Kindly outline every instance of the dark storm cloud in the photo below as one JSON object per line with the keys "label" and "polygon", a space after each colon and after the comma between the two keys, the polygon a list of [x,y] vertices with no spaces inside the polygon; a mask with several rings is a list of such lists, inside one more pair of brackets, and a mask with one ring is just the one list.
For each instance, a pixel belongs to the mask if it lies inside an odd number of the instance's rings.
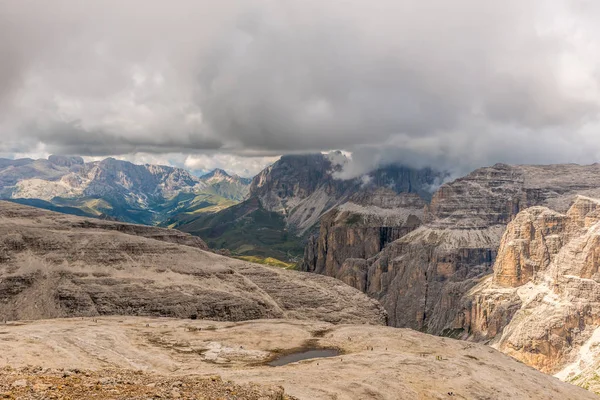
{"label": "dark storm cloud", "polygon": [[484,2],[476,0],[344,1],[289,0],[148,2],[144,1],[0,1],[0,57],[10,62],[0,64],[0,133],[3,139],[0,151],[25,152],[34,145],[46,151],[93,155],[109,155],[133,153],[197,153],[218,151],[226,154],[265,155],[339,148],[355,153],[345,175],[356,175],[380,163],[400,162],[444,168],[465,169],[494,162],[592,162],[600,157],[600,144],[596,138],[598,125],[600,38],[595,22],[600,10],[592,1],[526,1]]}

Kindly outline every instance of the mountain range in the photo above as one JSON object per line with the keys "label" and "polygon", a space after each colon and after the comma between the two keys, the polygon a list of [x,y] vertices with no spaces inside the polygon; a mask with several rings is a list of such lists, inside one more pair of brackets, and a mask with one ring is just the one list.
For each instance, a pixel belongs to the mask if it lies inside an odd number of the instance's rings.
{"label": "mountain range", "polygon": [[215,213],[179,216],[169,221],[171,227],[202,237],[213,248],[230,250],[235,254],[245,256],[273,257],[284,260],[300,261],[307,241],[319,228],[319,223],[323,215],[332,209],[358,197],[367,196],[375,191],[385,192],[390,203],[406,203],[413,207],[423,207],[426,200],[431,198],[431,188],[443,180],[446,175],[427,168],[418,170],[401,166],[386,166],[355,179],[339,179],[336,175],[343,166],[343,155],[337,151],[330,154],[286,155],[254,177],[250,185],[247,198],[239,204]]}
{"label": "mountain range", "polygon": [[[243,303],[250,313],[270,317],[284,311],[317,294],[296,292],[300,280],[321,277],[344,283],[367,296],[345,295],[342,305],[314,304],[328,311],[324,317],[338,319],[337,310],[356,307],[355,300],[373,311],[376,303],[383,307],[372,316],[363,310],[360,317],[382,320],[383,309],[388,325],[456,339],[485,343],[537,369],[600,393],[600,261],[600,164],[515,165],[499,164],[479,169],[452,181],[445,172],[394,165],[382,167],[355,179],[337,179],[344,166],[340,153],[283,156],[251,180],[231,176],[219,169],[199,178],[182,169],[149,165],[139,166],[111,159],[85,164],[81,158],[51,157],[47,160],[0,160],[0,179],[4,198],[66,212],[174,228],[185,233],[155,227],[137,228],[115,221],[46,223],[47,235],[38,236],[33,225],[15,237],[9,235],[11,223],[2,246],[4,263],[17,261],[22,265],[31,265],[22,249],[30,248],[27,257],[41,257],[48,264],[48,254],[68,247],[52,231],[84,228],[132,232],[170,242],[195,240],[192,246],[227,251],[236,257],[256,261],[272,258],[296,261],[304,276],[261,274],[226,257],[218,261],[233,266],[244,277],[232,276],[228,287],[251,291],[256,283],[275,299],[256,297],[259,306]],[[151,295],[134,293],[140,285],[132,279],[110,290],[99,289],[109,281],[88,282],[74,275],[67,280],[64,273],[55,275],[66,288],[50,297],[64,301],[48,312],[74,307],[67,315],[98,311],[98,304],[116,310],[144,304],[144,310],[181,317],[191,310],[166,307]],[[150,243],[120,239],[123,256],[110,262],[115,265],[148,265],[172,263],[151,249]],[[210,318],[232,318],[232,309],[219,309],[222,293],[218,291],[214,307],[206,310],[189,300]],[[5,206],[5,219],[17,216],[43,222],[51,217]],[[89,254],[94,263],[101,263],[110,253],[102,235],[94,237],[104,254]],[[14,286],[39,288],[45,285],[27,276],[19,281],[1,281]],[[185,253],[187,260],[205,258],[188,254],[189,250],[164,248],[167,257]],[[180,300],[179,290],[167,291],[149,281],[148,288]],[[26,318],[17,308],[5,307],[3,314]],[[287,291],[289,299],[266,284],[268,280]],[[116,288],[124,293],[120,301],[109,296]],[[197,283],[192,289],[200,295],[208,289]],[[60,259],[76,259],[83,256],[70,253]],[[27,312],[39,312],[35,305],[28,305]],[[185,280],[172,276],[183,289]],[[290,311],[297,317],[307,310]],[[331,286],[314,290],[328,292]],[[27,295],[18,301],[26,305]]]}
{"label": "mountain range", "polygon": [[0,159],[0,198],[21,203],[82,216],[91,216],[152,225],[159,224],[174,214],[212,212],[234,204],[246,196],[251,180],[228,174],[222,170],[215,170],[206,175],[198,177],[181,168],[153,165],[138,165],[112,158],[87,163],[80,157],[51,156],[46,160],[19,159],[15,160]]}

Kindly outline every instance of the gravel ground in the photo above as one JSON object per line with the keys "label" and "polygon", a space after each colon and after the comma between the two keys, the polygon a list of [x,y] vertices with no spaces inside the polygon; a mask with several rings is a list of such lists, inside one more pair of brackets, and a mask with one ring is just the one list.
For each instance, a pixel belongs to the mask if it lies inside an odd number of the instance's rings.
{"label": "gravel ground", "polygon": [[254,400],[292,400],[293,398],[284,394],[283,387],[251,384],[238,385],[230,381],[224,381],[217,375],[208,378],[188,376],[184,377],[168,377],[144,373],[140,371],[107,369],[102,371],[44,369],[39,367],[30,367],[19,369],[5,367],[0,372],[0,399],[120,399],[159,399]]}

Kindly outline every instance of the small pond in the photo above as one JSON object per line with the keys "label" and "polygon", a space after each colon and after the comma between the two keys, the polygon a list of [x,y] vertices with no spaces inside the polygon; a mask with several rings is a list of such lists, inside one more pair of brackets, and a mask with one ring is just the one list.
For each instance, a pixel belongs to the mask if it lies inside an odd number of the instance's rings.
{"label": "small pond", "polygon": [[333,349],[311,349],[285,355],[284,355],[268,363],[269,366],[281,366],[300,361],[302,360],[319,358],[334,357],[338,356],[341,354],[339,350]]}

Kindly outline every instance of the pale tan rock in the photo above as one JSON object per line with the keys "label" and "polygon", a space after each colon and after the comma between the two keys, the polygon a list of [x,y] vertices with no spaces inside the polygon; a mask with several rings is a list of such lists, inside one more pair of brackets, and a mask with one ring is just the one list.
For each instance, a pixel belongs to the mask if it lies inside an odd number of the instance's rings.
{"label": "pale tan rock", "polygon": [[[253,387],[268,399],[281,399],[285,394],[300,400],[407,400],[472,399],[591,400],[597,397],[592,393],[541,373],[485,345],[437,337],[406,329],[364,325],[338,325],[308,320],[263,320],[234,323],[230,322],[118,316],[114,317],[61,319],[33,321],[10,325],[1,329],[4,340],[0,341],[0,368],[7,364],[14,366],[16,374],[23,374],[20,368],[27,364],[56,368],[79,368],[90,373],[91,378],[84,378],[79,374],[63,379],[61,373],[56,382],[70,383],[59,392],[73,393],[72,398],[79,392],[68,392],[88,382],[94,383],[102,378],[131,381],[134,385],[101,386],[97,392],[112,396],[121,393],[123,399],[146,394],[150,397],[155,394],[170,397],[176,387],[183,398],[195,398],[199,394],[211,399],[226,398],[228,388],[235,390],[239,398],[258,399],[262,397],[243,396]],[[304,360],[279,367],[266,366],[263,362],[279,354],[297,351],[307,347],[337,348],[344,353],[340,356]],[[219,343],[223,361],[219,363],[204,358],[204,351],[209,343]],[[223,388],[212,396],[197,386],[201,383]],[[229,349],[245,349],[234,358],[230,358]],[[255,358],[256,353],[264,355],[260,361]],[[0,393],[4,390],[0,372]],[[65,356],[56,357],[57,351]]]}
{"label": "pale tan rock", "polygon": [[[473,339],[492,340],[496,348],[547,373],[558,373],[562,379],[569,380],[576,378],[582,384],[591,376],[590,366],[600,360],[600,354],[589,349],[581,352],[600,325],[600,283],[598,255],[600,251],[600,220],[596,216],[599,201],[579,196],[566,214],[560,214],[543,207],[535,207],[524,210],[510,223],[503,237],[494,269],[493,277],[480,284],[469,293],[467,311],[469,318],[465,319],[465,329]],[[588,378],[577,376],[583,372]]]}
{"label": "pale tan rock", "polygon": [[501,242],[494,268],[494,282],[501,286],[516,287],[524,284],[533,279],[536,274],[545,271],[554,255],[558,252],[567,238],[567,225],[569,221],[567,216],[543,207],[531,207],[522,212],[509,224]]}
{"label": "pale tan rock", "polygon": [[[548,219],[532,220],[530,224],[544,224],[544,229],[534,229],[538,237],[528,238],[525,230],[515,237],[515,243],[506,243],[502,255],[506,262],[497,280],[507,287],[523,284],[542,269],[548,267],[548,260],[563,244],[561,235],[553,235],[551,231],[561,231],[559,225],[572,218],[578,219],[578,225],[593,224],[599,214],[593,202],[579,203],[580,210],[572,209],[571,214],[556,216],[557,221],[552,221],[551,212],[566,213],[578,194],[600,197],[600,164],[582,166],[573,164],[561,165],[497,165],[478,169],[466,176],[444,184],[436,191],[423,216],[423,224],[387,245],[381,252],[373,255],[372,246],[366,251],[368,239],[355,233],[344,235],[354,229],[351,224],[338,221],[334,224],[324,217],[318,238],[309,240],[305,253],[304,269],[342,279],[381,301],[389,315],[389,323],[394,326],[415,328],[435,334],[465,337],[471,334],[464,326],[464,321],[472,319],[469,305],[464,311],[462,297],[486,276],[493,273],[493,266],[506,225],[523,210],[533,206],[548,206]],[[495,309],[501,320],[509,319],[516,306]],[[586,276],[593,276],[597,270],[595,258],[589,257]],[[363,263],[354,260],[363,257],[368,267],[365,275]],[[386,228],[403,229],[402,223]],[[378,226],[369,226],[374,232]],[[349,276],[355,270],[356,276]]]}

